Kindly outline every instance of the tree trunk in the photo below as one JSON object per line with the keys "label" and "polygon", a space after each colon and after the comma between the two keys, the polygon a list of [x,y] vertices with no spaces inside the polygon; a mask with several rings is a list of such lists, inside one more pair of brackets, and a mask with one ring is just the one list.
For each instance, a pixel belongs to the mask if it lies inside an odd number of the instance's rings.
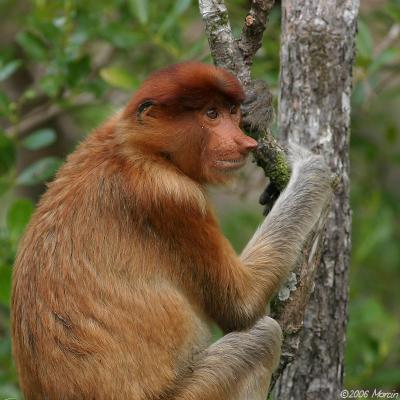
{"label": "tree trunk", "polygon": [[348,275],[351,241],[350,235],[351,223],[351,213],[349,205],[349,141],[351,74],[354,57],[354,43],[359,2],[355,0],[330,1],[326,0],[282,0],[281,81],[279,118],[282,139],[295,141],[324,154],[332,169],[340,178],[328,219],[324,236],[321,262],[318,268],[315,285],[306,313],[297,356],[284,370],[274,389],[274,398],[279,400],[338,399],[343,383],[343,363],[347,317]]}

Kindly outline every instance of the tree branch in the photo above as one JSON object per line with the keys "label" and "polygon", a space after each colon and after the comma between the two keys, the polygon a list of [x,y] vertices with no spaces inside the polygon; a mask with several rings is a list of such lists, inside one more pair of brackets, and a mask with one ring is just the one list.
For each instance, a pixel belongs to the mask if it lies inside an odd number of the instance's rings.
{"label": "tree branch", "polygon": [[199,6],[201,15],[205,24],[205,28],[208,39],[212,57],[216,65],[220,66],[237,73],[241,66],[236,65],[238,52],[238,48],[232,33],[228,12],[223,0],[199,0]]}
{"label": "tree branch", "polygon": [[[8,127],[5,131],[7,135],[12,135],[17,134],[20,138],[37,127],[46,123],[56,117],[65,112],[65,107],[62,107],[56,104],[46,103],[38,106],[28,113],[23,118],[18,124]],[[71,107],[78,107],[89,104],[93,102],[93,96],[88,94],[83,94],[72,101]]]}
{"label": "tree branch", "polygon": [[[66,111],[66,108],[56,104],[54,99],[48,99],[48,97],[43,95],[39,100],[39,105],[37,105],[32,109],[30,109],[23,115],[18,123],[12,126],[7,127],[5,131],[7,135],[14,135],[23,136],[37,127],[45,124],[57,117]],[[96,77],[101,68],[107,64],[115,51],[113,47],[105,45],[97,49],[92,61],[93,67],[87,79],[90,79]],[[63,95],[62,101],[65,103],[70,103],[69,108],[78,107],[90,104],[95,100],[94,96],[89,93],[84,93],[78,96],[73,97],[73,95],[67,91]],[[37,80],[37,77],[32,77],[33,81]]]}
{"label": "tree branch", "polygon": [[239,48],[242,54],[243,59],[246,65],[251,66],[253,57],[261,46],[262,42],[263,34],[265,30],[269,12],[273,7],[275,0],[253,0],[251,7],[246,17],[241,36],[238,42]]}
{"label": "tree branch", "polygon": [[400,35],[400,24],[398,23],[397,23],[392,25],[388,33],[384,38],[376,47],[374,50],[374,56],[377,57],[380,53],[388,48],[394,44]]}

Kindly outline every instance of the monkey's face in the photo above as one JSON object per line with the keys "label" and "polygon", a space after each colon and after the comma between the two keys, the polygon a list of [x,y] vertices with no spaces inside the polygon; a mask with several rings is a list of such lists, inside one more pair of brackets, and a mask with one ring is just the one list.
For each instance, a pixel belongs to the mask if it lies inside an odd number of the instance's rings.
{"label": "monkey's face", "polygon": [[161,155],[171,162],[182,172],[194,180],[201,183],[221,184],[230,180],[235,172],[245,164],[249,152],[257,147],[257,142],[252,138],[244,134],[240,127],[241,118],[239,104],[232,104],[220,97],[216,97],[200,107],[191,109],[159,105],[154,102],[147,101],[141,104],[137,113],[139,132],[132,137],[136,146],[148,149],[151,153]]}
{"label": "monkey's face", "polygon": [[[186,110],[175,115],[168,130],[173,133],[166,150],[169,159],[186,175],[201,183],[222,184],[230,180],[235,172],[245,164],[249,152],[257,147],[257,142],[252,138],[244,134],[240,128],[241,116],[238,104],[231,104],[221,98],[216,98],[199,109]],[[165,117],[160,119],[166,121]]]}
{"label": "monkey's face", "polygon": [[249,152],[257,147],[257,142],[252,138],[244,134],[240,127],[240,110],[238,105],[230,104],[219,102],[214,102],[207,105],[198,115],[199,122],[201,129],[206,131],[207,140],[202,153],[202,159],[204,179],[209,183],[221,183],[225,182],[231,178],[232,173],[242,167],[245,163]]}

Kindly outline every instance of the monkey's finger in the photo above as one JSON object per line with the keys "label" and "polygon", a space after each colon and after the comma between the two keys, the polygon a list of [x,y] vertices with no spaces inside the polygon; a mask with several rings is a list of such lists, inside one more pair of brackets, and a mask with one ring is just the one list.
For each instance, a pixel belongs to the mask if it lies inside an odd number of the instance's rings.
{"label": "monkey's finger", "polygon": [[246,93],[246,97],[242,104],[242,107],[254,102],[257,98],[257,93],[256,95],[255,91],[249,91]]}
{"label": "monkey's finger", "polygon": [[261,194],[259,198],[259,202],[261,205],[265,205],[269,202],[275,198],[277,198],[279,195],[279,191],[273,183],[269,183],[265,189]]}

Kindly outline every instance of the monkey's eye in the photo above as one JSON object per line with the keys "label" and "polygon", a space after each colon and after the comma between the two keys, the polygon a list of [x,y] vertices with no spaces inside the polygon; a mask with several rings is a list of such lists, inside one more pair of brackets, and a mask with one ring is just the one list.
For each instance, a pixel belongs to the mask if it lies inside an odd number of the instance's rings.
{"label": "monkey's eye", "polygon": [[230,108],[230,113],[232,114],[236,114],[238,110],[238,107],[236,105],[232,105]]}
{"label": "monkey's eye", "polygon": [[206,113],[207,117],[211,119],[215,119],[217,118],[219,114],[216,108],[211,108],[209,109],[208,109]]}

